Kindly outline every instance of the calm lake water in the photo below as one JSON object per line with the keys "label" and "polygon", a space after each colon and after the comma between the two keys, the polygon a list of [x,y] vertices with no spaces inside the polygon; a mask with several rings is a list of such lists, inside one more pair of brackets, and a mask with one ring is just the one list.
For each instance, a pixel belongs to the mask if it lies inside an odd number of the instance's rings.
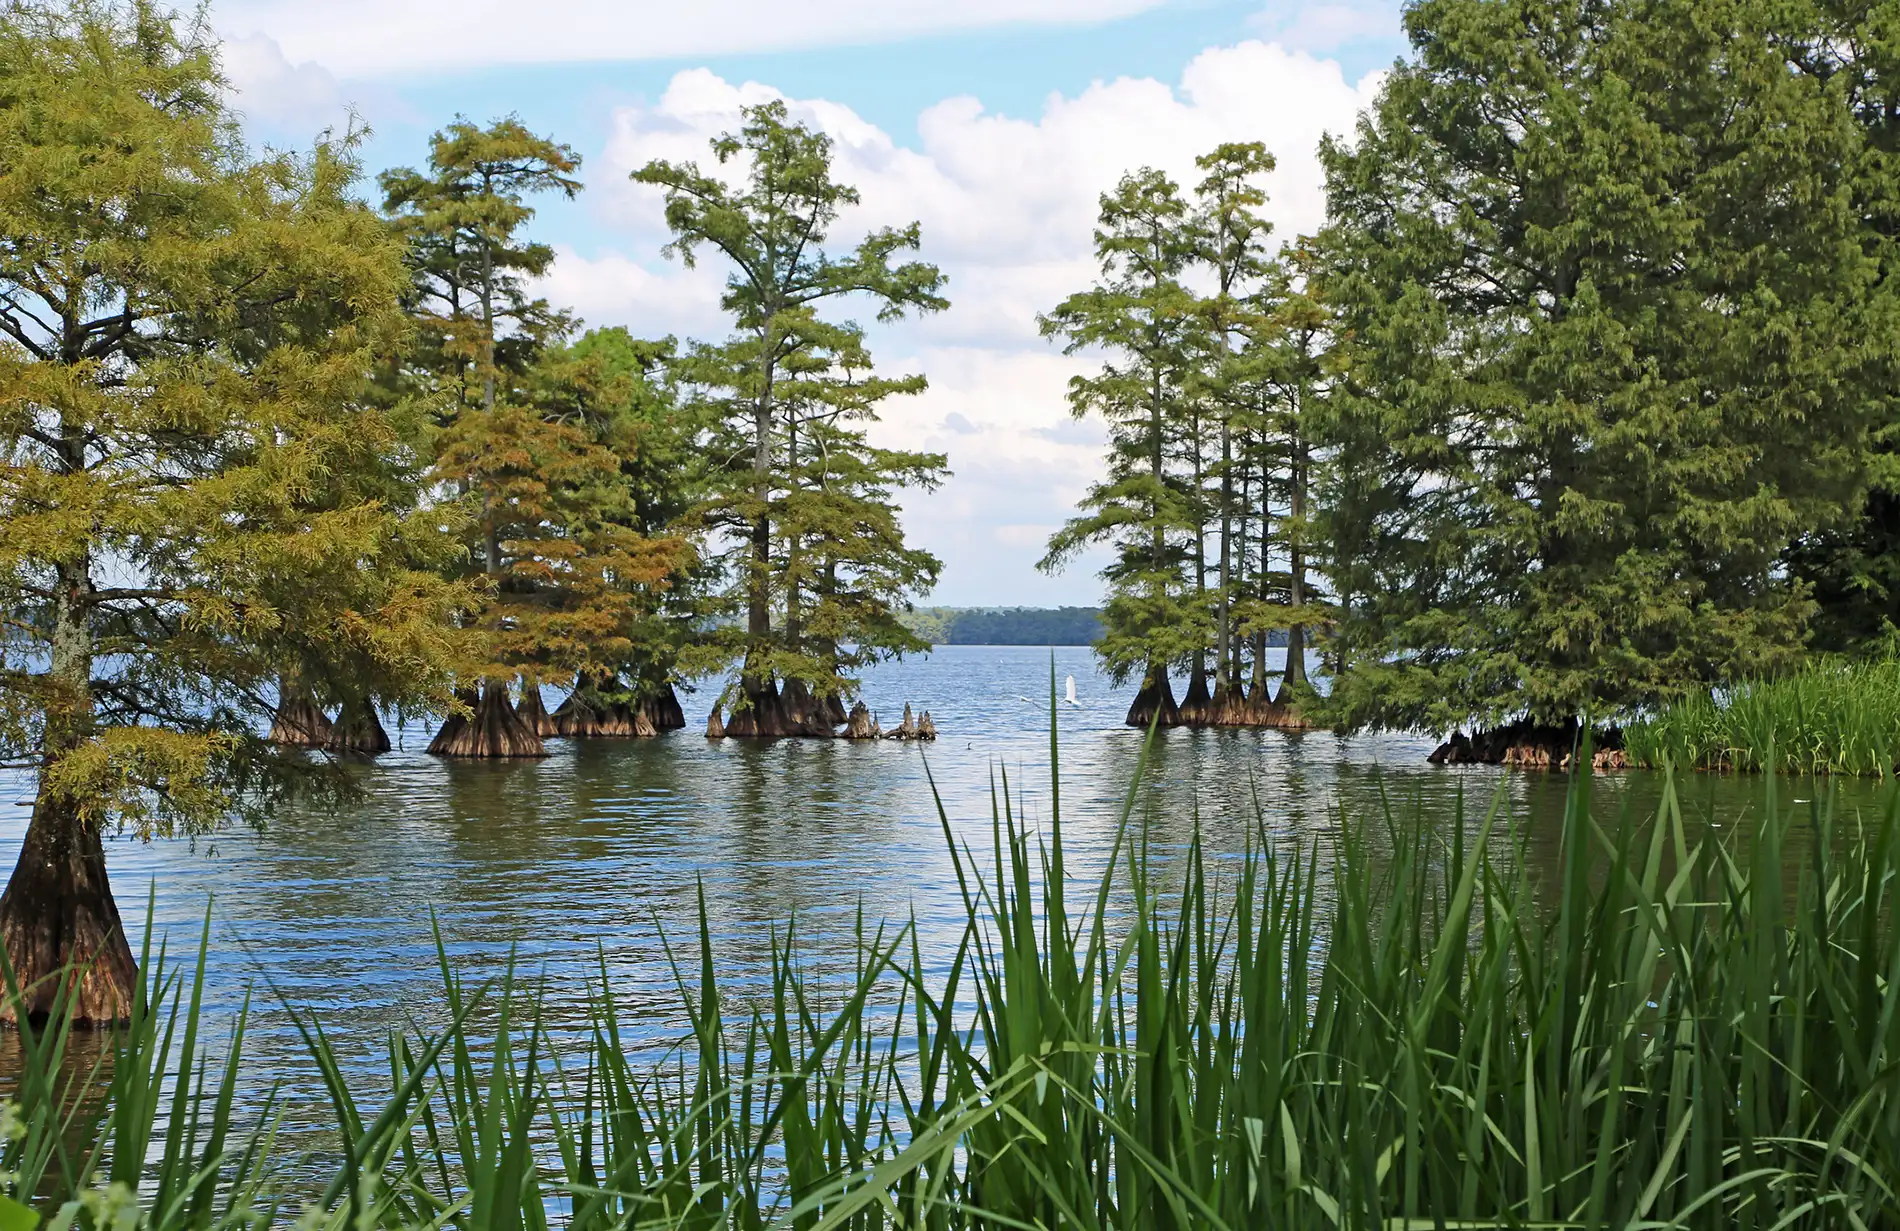
{"label": "calm lake water", "polygon": [[[603,961],[620,1010],[650,1040],[676,1033],[678,999],[661,937],[696,952],[696,895],[703,887],[719,965],[735,992],[758,987],[773,930],[795,917],[802,948],[819,965],[849,958],[858,911],[871,921],[915,919],[926,953],[941,959],[960,933],[962,911],[931,782],[958,838],[986,851],[993,797],[1006,774],[1013,805],[1039,829],[1050,821],[1049,649],[947,647],[870,673],[863,696],[891,727],[907,701],[932,711],[941,735],[935,744],[704,740],[705,696],[684,696],[692,729],[645,741],[553,741],[545,761],[455,764],[426,756],[427,728],[402,730],[399,749],[363,769],[365,800],[341,811],[285,810],[264,831],[236,830],[197,840],[112,841],[107,856],[121,908],[136,929],[154,893],[153,922],[176,952],[193,949],[209,903],[208,997],[214,1012],[227,1014],[251,988],[259,1004],[249,1052],[258,1089],[281,1077],[295,1090],[316,1088],[283,1002],[317,1010],[346,1060],[373,1081],[387,1030],[444,1019],[432,925],[458,968],[471,979],[496,974],[512,959],[524,976],[545,976],[547,1013],[556,1025],[579,1030]],[[1219,731],[1162,733],[1135,814],[1156,849],[1179,848],[1199,823],[1216,855],[1235,855],[1256,831],[1280,847],[1327,850],[1342,815],[1374,816],[1382,798],[1444,818],[1477,814],[1502,790],[1508,814],[1526,826],[1530,860],[1554,859],[1564,780],[1556,775],[1426,765],[1430,738]],[[1075,675],[1080,705],[1059,705],[1063,828],[1075,878],[1093,885],[1134,775],[1143,735],[1121,725],[1133,688],[1111,688],[1081,647],[1053,650],[1056,680]],[[1691,813],[1744,825],[1762,792],[1754,781],[1694,778],[1683,789]],[[11,870],[28,814],[29,778],[0,776],[0,861]],[[1652,806],[1659,784],[1654,774],[1600,775],[1596,805],[1603,815]],[[1870,804],[1877,788],[1848,783],[1850,798]]]}

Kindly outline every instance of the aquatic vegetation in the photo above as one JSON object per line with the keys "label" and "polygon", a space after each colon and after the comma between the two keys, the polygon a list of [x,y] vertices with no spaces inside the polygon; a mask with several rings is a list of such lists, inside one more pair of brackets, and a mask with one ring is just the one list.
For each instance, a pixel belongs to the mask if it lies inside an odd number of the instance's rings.
{"label": "aquatic vegetation", "polygon": [[1624,728],[1625,749],[1632,763],[1655,767],[1664,763],[1715,771],[1756,772],[1769,769],[1792,774],[1846,773],[1886,777],[1900,765],[1900,660],[1873,662],[1822,662],[1785,676],[1744,683],[1727,690],[1678,702]]}
{"label": "aquatic vegetation", "polygon": [[234,1024],[222,1061],[208,1058],[195,979],[151,956],[132,1025],[114,1043],[103,1102],[61,1057],[72,1036],[55,1024],[26,1035],[16,1134],[4,1149],[14,1192],[85,1226],[137,1215],[143,1227],[211,1228],[290,1220],[311,1228],[931,1227],[1900,1226],[1900,986],[1894,896],[1900,877],[1900,794],[1876,824],[1837,814],[1823,799],[1789,816],[1766,777],[1762,824],[1743,845],[1692,830],[1667,785],[1657,816],[1606,827],[1591,820],[1588,774],[1571,783],[1559,883],[1533,885],[1501,796],[1472,826],[1437,827],[1399,805],[1342,823],[1327,852],[1256,849],[1236,862],[1188,849],[1153,852],[1126,818],[1107,874],[1075,900],[1058,815],[1036,835],[999,798],[988,850],[953,845],[969,923],[952,960],[928,962],[912,928],[863,924],[854,972],[817,979],[787,932],[771,952],[769,990],[742,1000],[723,986],[702,904],[699,942],[674,948],[687,1029],[664,1063],[633,1059],[604,962],[586,1045],[553,1040],[526,985],[468,985],[443,962],[447,1028],[391,1039],[386,1089],[351,1089],[320,1022],[298,1018],[338,1128],[334,1153],[293,1160],[273,1135],[274,1107],[238,1126],[244,1021]]}

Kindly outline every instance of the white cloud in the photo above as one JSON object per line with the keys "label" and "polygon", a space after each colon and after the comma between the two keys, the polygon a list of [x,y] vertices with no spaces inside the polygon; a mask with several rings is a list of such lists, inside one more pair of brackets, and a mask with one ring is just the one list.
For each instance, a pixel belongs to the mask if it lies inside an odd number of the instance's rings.
{"label": "white cloud", "polygon": [[[1062,522],[1100,468],[1101,428],[1069,418],[1065,385],[1088,361],[1064,356],[1038,333],[1036,316],[1093,279],[1092,232],[1100,194],[1126,171],[1150,164],[1191,185],[1194,158],[1224,140],[1260,140],[1278,157],[1268,210],[1282,239],[1311,231],[1324,219],[1323,177],[1315,151],[1323,132],[1346,133],[1376,91],[1379,77],[1348,83],[1336,63],[1252,40],[1196,55],[1175,86],[1148,78],[1098,82],[1074,97],[1052,96],[1034,120],[993,114],[972,98],[951,98],[922,113],[917,149],[906,148],[848,108],[826,100],[786,100],[795,117],[824,129],[834,140],[836,174],[859,189],[863,203],[841,222],[833,241],[842,244],[872,227],[920,220],[926,258],[949,275],[949,312],[875,331],[874,351],[891,371],[923,371],[932,382],[928,393],[890,406],[880,432],[890,445],[947,451],[956,477],[938,494],[905,499],[914,538],[947,559],[941,601],[999,602],[1013,594],[1093,593],[1092,561],[1077,562],[1063,583],[1039,584],[1032,568],[1050,528]],[[549,292],[597,323],[625,323],[642,333],[718,334],[717,294],[725,272],[711,252],[690,272],[657,256],[666,238],[659,190],[628,182],[627,173],[652,159],[693,160],[710,170],[709,137],[738,127],[740,106],[780,96],[766,84],[728,82],[703,69],[678,73],[657,103],[618,109],[606,150],[590,161],[595,208],[626,238],[620,252],[588,258],[564,251]]]}
{"label": "white cloud", "polygon": [[508,0],[226,0],[218,8],[219,26],[240,35],[266,30],[295,56],[319,60],[345,76],[417,69],[460,69],[499,64],[655,59],[777,51],[883,41],[1003,25],[1091,23],[1109,21],[1159,6],[1164,0],[760,0],[545,0],[528,11]]}
{"label": "white cloud", "polygon": [[1250,17],[1248,26],[1263,36],[1290,47],[1315,53],[1330,53],[1372,40],[1394,40],[1400,31],[1399,6],[1394,0],[1324,0],[1318,3],[1287,4],[1283,0]]}
{"label": "white cloud", "polygon": [[258,33],[244,37],[225,40],[220,51],[222,68],[232,90],[234,104],[254,131],[305,130],[305,138],[327,127],[341,128],[348,118],[348,101],[334,74],[315,62],[292,63],[275,40]]}

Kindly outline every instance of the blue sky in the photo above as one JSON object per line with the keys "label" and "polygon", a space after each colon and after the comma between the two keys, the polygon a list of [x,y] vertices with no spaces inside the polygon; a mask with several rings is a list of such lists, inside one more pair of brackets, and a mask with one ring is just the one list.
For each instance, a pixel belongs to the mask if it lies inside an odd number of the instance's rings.
{"label": "blue sky", "polygon": [[604,0],[329,0],[223,0],[210,15],[226,42],[226,67],[255,140],[297,146],[353,110],[370,124],[369,170],[421,161],[430,132],[459,113],[481,123],[508,113],[580,150],[588,188],[575,203],[545,203],[533,231],[560,252],[546,292],[596,325],[624,324],[646,335],[716,336],[718,270],[685,271],[663,259],[658,197],[626,182],[627,171],[653,157],[704,159],[706,139],[736,125],[739,105],[777,96],[835,138],[840,175],[858,185],[864,204],[840,223],[839,243],[866,227],[921,220],[925,254],[950,274],[950,312],[874,333],[875,352],[889,369],[924,372],[931,391],[888,408],[878,434],[891,444],[947,451],[954,477],[935,494],[907,493],[903,502],[912,538],[943,556],[946,571],[931,601],[958,605],[1094,603],[1101,557],[1084,558],[1053,578],[1034,569],[1043,542],[1099,470],[1100,427],[1069,420],[1062,390],[1088,359],[1065,357],[1036,334],[1034,315],[1087,283],[1094,197],[1124,171],[1151,164],[1185,178],[1195,156],[1220,140],[1262,139],[1280,158],[1271,211],[1286,238],[1317,225],[1322,199],[1313,148],[1322,132],[1345,133],[1404,44],[1397,5],[1389,0],[1247,3],[1230,0],[701,0],[669,4]]}

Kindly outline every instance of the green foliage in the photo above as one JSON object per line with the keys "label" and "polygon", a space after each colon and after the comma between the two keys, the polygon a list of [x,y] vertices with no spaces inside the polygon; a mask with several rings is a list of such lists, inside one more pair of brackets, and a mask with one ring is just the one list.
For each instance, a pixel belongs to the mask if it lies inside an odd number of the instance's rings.
{"label": "green foliage", "polygon": [[1113,192],[1103,194],[1094,244],[1103,279],[1093,288],[1068,297],[1041,320],[1043,334],[1063,339],[1067,353],[1101,349],[1110,353],[1097,374],[1071,377],[1068,402],[1075,418],[1099,414],[1108,424],[1110,443],[1106,477],[1090,487],[1076,516],[1052,537],[1040,567],[1053,571],[1084,548],[1107,541],[1116,553],[1104,573],[1109,589],[1098,653],[1112,679],[1150,674],[1207,646],[1212,635],[1186,567],[1195,556],[1198,494],[1169,463],[1180,438],[1189,373],[1200,358],[1195,299],[1182,280],[1194,256],[1189,206],[1172,180],[1150,168],[1124,177]]}
{"label": "green foliage", "polygon": [[273,708],[278,676],[337,682],[399,708],[439,705],[466,650],[452,623],[472,595],[438,575],[455,550],[451,515],[415,512],[425,462],[370,396],[367,375],[402,332],[400,253],[377,218],[354,198],[356,135],[323,142],[306,155],[248,153],[238,140],[213,51],[148,3],[14,4],[0,11],[0,622],[0,755],[41,767],[41,800],[95,828],[117,820],[146,833],[208,827],[297,768],[256,738]]}
{"label": "green foliage", "polygon": [[667,591],[692,569],[691,549],[674,528],[656,468],[680,461],[692,432],[674,418],[671,389],[652,378],[671,345],[636,343],[622,331],[596,332],[568,347],[573,319],[530,293],[529,282],[551,268],[553,251],[523,235],[535,212],[526,200],[539,193],[577,194],[579,156],[508,117],[483,130],[461,120],[433,136],[427,170],[395,169],[381,176],[386,210],[407,242],[415,330],[398,385],[437,408],[434,477],[457,495],[469,514],[468,559],[489,597],[472,625],[484,634],[488,679],[560,682],[614,677],[624,671],[653,688],[672,680],[678,639],[661,618]]}
{"label": "green foliage", "polygon": [[[1900,795],[1875,827],[1839,824],[1827,805],[1796,826],[1767,781],[1760,825],[1743,848],[1691,830],[1668,784],[1656,816],[1598,826],[1584,775],[1572,781],[1556,884],[1536,884],[1499,799],[1470,832],[1398,810],[1347,820],[1322,872],[1319,853],[1258,848],[1223,870],[1195,842],[1164,867],[1125,819],[1104,876],[1084,902],[1071,901],[1059,813],[1040,842],[1022,828],[1000,783],[991,848],[979,855],[950,840],[968,924],[950,963],[926,962],[913,929],[860,927],[857,967],[820,985],[803,970],[792,931],[775,940],[763,993],[743,1000],[723,984],[702,899],[697,950],[675,966],[688,1028],[666,1061],[647,1068],[630,1060],[615,989],[603,965],[591,1036],[566,1053],[512,983],[469,988],[443,964],[446,1029],[391,1040],[387,1091],[351,1090],[319,1024],[299,1019],[338,1125],[340,1162],[299,1226],[518,1228],[765,1227],[832,1228],[1406,1226],[1884,1227],[1900,1218],[1900,1104],[1892,1090],[1900,1011],[1893,893],[1900,876]],[[273,1154],[274,1103],[256,1132],[234,1123],[244,1037],[241,1017],[222,1065],[206,1064],[200,1046],[202,969],[185,981],[151,961],[132,1026],[116,1040],[106,1103],[61,1080],[62,1027],[25,1035],[17,1132],[0,1158],[20,1198],[38,1197],[62,1225],[203,1228],[279,1218],[299,1181]]]}
{"label": "green foliage", "polygon": [[1820,662],[1781,676],[1743,682],[1718,691],[1685,698],[1631,723],[1624,731],[1625,750],[1635,764],[1651,766],[1673,765],[1704,770],[1812,774],[1846,773],[1885,777],[1900,769],[1900,660],[1873,662]]}
{"label": "green foliage", "polygon": [[826,321],[819,309],[845,297],[866,296],[882,321],[943,309],[942,276],[933,265],[899,259],[919,246],[918,226],[874,231],[846,256],[824,248],[841,208],[857,202],[856,190],[833,179],[829,138],[789,119],[785,105],[775,102],[748,109],[741,130],[711,143],[719,166],[733,165],[738,184],[691,164],[650,163],[632,178],[664,190],[672,253],[690,266],[709,247],[730,265],[723,305],[736,330],[726,342],[691,346],[674,368],[712,428],[708,454],[725,461],[711,468],[691,517],[711,537],[706,556],[722,567],[725,612],[744,614],[744,624],[700,646],[694,665],[707,671],[743,667],[742,709],[775,679],[800,682],[817,695],[836,695],[854,684],[845,673],[863,663],[924,646],[896,618],[911,594],[930,589],[941,565],[933,556],[905,544],[893,501],[896,487],[933,488],[945,475],[943,456],[874,448],[866,433],[885,398],[922,392],[922,376],[878,376],[857,323]]}
{"label": "green foliage", "polygon": [[1885,275],[1891,194],[1870,226],[1868,133],[1835,80],[1803,59],[1826,37],[1813,9],[1758,0],[1524,3],[1513,0],[1420,0],[1405,15],[1417,56],[1395,70],[1353,140],[1324,146],[1330,200],[1323,283],[1347,346],[1351,393],[1329,413],[1331,575],[1349,602],[1342,629],[1352,668],[1335,693],[1343,722],[1447,729],[1523,716],[1547,722],[1665,703],[1710,685],[1792,663],[1816,608],[1810,591],[1779,562],[1790,542],[1839,525],[1861,503],[1877,433],[1893,422],[1893,301]]}

